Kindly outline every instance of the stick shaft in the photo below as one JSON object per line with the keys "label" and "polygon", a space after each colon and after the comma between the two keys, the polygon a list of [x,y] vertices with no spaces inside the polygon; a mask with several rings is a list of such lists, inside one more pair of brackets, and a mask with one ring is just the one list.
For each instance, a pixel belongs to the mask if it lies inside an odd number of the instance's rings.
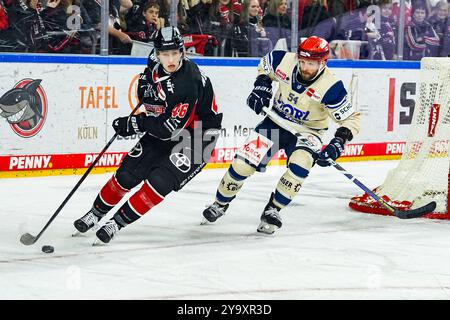
{"label": "stick shaft", "polygon": [[[35,238],[34,236],[33,243],[34,243],[38,240],[45,231],[56,217],[76,191],[86,178],[103,155],[118,136],[116,132],[102,150],[86,171],[77,183],[63,201],[48,221]],[[133,115],[142,104],[140,101],[139,103],[134,109],[129,116]]]}

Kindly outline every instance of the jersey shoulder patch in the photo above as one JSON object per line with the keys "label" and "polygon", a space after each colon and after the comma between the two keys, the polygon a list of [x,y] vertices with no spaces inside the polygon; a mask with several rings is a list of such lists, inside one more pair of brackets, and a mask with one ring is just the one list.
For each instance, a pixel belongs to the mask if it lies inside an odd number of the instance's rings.
{"label": "jersey shoulder patch", "polygon": [[343,121],[352,115],[355,111],[354,107],[348,99],[347,92],[341,80],[332,85],[323,97],[322,102],[330,111],[331,116],[337,121]]}
{"label": "jersey shoulder patch", "polygon": [[334,109],[339,107],[343,101],[343,100],[347,98],[347,91],[344,86],[343,82],[340,80],[334,84],[330,87],[324,95],[321,102],[328,108],[330,109]]}
{"label": "jersey shoulder patch", "polygon": [[286,54],[288,52],[281,50],[274,50],[269,53],[262,58],[260,63],[260,67],[261,67],[265,74],[269,75],[269,74],[274,72],[277,68]]}

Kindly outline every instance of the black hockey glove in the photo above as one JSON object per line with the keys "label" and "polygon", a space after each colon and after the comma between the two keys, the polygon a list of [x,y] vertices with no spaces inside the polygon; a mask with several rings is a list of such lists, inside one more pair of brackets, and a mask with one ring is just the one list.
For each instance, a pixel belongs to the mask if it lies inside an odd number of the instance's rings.
{"label": "black hockey glove", "polygon": [[141,133],[140,126],[142,125],[143,115],[135,115],[137,116],[132,115],[134,116],[125,117],[121,117],[114,120],[112,125],[117,134],[123,137],[131,136],[132,135],[137,133]]}
{"label": "black hockey glove", "polygon": [[335,160],[340,157],[340,156],[344,150],[344,142],[342,138],[336,137],[330,141],[330,142],[325,149],[320,152],[316,161],[319,166],[324,167],[332,165],[329,161],[330,159]]}
{"label": "black hockey glove", "polygon": [[247,100],[247,104],[256,114],[260,114],[264,106],[265,107],[269,107],[270,103],[270,99],[272,98],[272,87],[270,78],[266,76],[259,76],[254,84],[254,88]]}
{"label": "black hockey glove", "polygon": [[330,142],[325,149],[318,154],[316,161],[319,166],[325,167],[331,165],[329,159],[335,160],[340,157],[344,150],[344,146],[347,141],[352,141],[353,137],[351,130],[345,127],[341,127],[336,130],[335,136]]}

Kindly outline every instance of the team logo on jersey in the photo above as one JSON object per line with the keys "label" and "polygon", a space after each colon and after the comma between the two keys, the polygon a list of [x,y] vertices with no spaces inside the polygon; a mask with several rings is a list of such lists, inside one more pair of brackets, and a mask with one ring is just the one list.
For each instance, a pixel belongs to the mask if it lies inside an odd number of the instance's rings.
{"label": "team logo on jersey", "polygon": [[303,111],[299,109],[295,108],[295,107],[280,100],[276,100],[274,104],[275,109],[279,111],[279,115],[288,120],[296,123],[301,124],[309,120],[308,117],[309,117],[310,111]]}
{"label": "team logo on jersey", "polygon": [[270,64],[268,61],[267,56],[264,56],[261,61],[261,67],[266,75],[270,74],[271,73],[271,69]]}
{"label": "team logo on jersey", "polygon": [[174,86],[172,82],[171,83],[171,79],[168,79],[166,84],[167,86],[167,90],[172,93],[174,93]]}
{"label": "team logo on jersey", "polygon": [[321,101],[321,95],[319,93],[315,92],[316,91],[312,88],[310,88],[306,91],[306,95],[312,99],[313,100],[319,102]]}
{"label": "team logo on jersey", "polygon": [[341,121],[345,120],[346,119],[351,116],[354,112],[354,109],[352,105],[347,101],[340,107],[340,108],[333,112],[333,115],[336,120]]}
{"label": "team logo on jersey", "polygon": [[42,128],[45,122],[48,108],[47,103],[47,98],[43,87],[40,85],[42,80],[40,79],[33,80],[28,78],[20,81],[10,90],[5,93],[0,99],[0,116],[6,119],[6,120],[10,125],[12,130],[18,135],[24,138],[30,138],[37,134]]}
{"label": "team logo on jersey", "polygon": [[131,157],[137,158],[137,157],[141,156],[143,152],[143,148],[140,142],[139,142],[129,151],[128,155]]}
{"label": "team logo on jersey", "polygon": [[229,182],[226,187],[227,190],[230,191],[237,191],[242,187],[242,183],[241,185],[236,184],[238,183],[233,182]]}
{"label": "team logo on jersey", "polygon": [[267,153],[270,148],[273,144],[273,142],[264,136],[256,132],[252,132],[250,136],[247,139],[242,148],[240,148],[237,152],[238,155],[249,161],[256,166],[260,164],[263,158]]}
{"label": "team logo on jersey", "polygon": [[166,108],[165,106],[160,105],[156,105],[144,103],[144,105],[147,115],[157,117],[165,112]]}
{"label": "team logo on jersey", "polygon": [[181,153],[172,153],[169,158],[173,165],[174,165],[178,168],[177,169],[184,173],[186,173],[190,170],[191,166],[191,162],[189,158],[185,155]]}
{"label": "team logo on jersey", "polygon": [[277,68],[275,73],[280,79],[284,81],[285,79],[286,81],[287,75],[278,68]]}

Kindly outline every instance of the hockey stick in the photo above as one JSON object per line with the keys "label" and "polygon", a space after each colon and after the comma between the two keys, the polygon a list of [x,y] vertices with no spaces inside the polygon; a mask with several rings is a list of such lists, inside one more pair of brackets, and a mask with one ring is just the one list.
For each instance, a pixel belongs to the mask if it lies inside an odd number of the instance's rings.
{"label": "hockey stick", "polygon": [[[350,180],[363,190],[376,201],[381,205],[387,209],[390,213],[397,217],[401,219],[408,219],[420,217],[426,214],[433,212],[436,207],[436,203],[437,202],[433,201],[421,207],[415,209],[402,211],[395,208],[390,205],[383,199],[377,195],[351,174],[341,166],[334,161],[335,160],[329,159],[330,164],[338,170]],[[286,121],[281,120],[274,112],[273,110],[266,107],[262,109],[271,120],[282,128],[288,131],[297,136],[298,134],[294,129],[290,127],[290,123],[286,123]]]}
{"label": "hockey stick", "polygon": [[[118,135],[116,132],[106,145],[93,162],[89,167],[75,186],[61,204],[43,228],[36,237],[28,233],[23,234],[20,239],[20,242],[25,245],[32,245],[41,237],[44,232],[56,217],[72,196],[78,188],[86,178],[102,156],[114,141]],[[134,109],[129,116],[133,115],[142,104],[142,102],[139,103]]]}

